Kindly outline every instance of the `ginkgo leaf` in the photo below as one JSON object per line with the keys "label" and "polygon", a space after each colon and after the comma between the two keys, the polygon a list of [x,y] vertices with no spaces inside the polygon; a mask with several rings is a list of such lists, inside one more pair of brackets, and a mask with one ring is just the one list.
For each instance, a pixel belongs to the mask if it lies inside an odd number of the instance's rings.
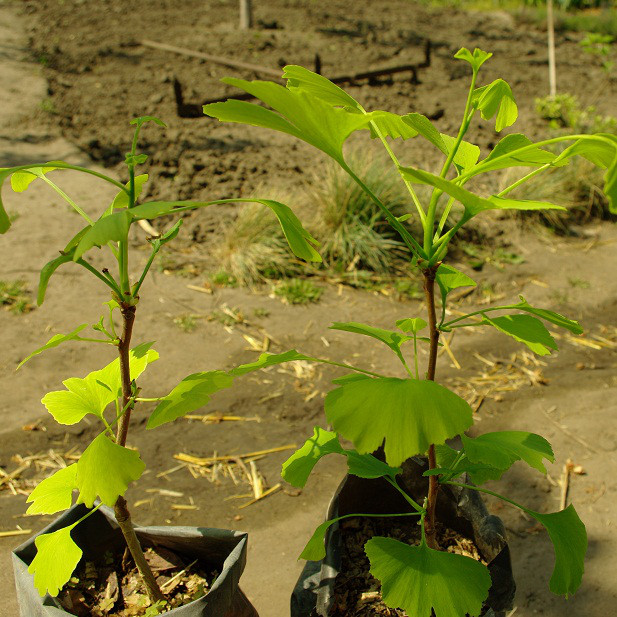
{"label": "ginkgo leaf", "polygon": [[371,129],[371,137],[375,138],[379,136],[374,129],[375,126],[378,129],[382,136],[386,137],[407,139],[418,136],[418,131],[413,128],[410,124],[404,121],[404,117],[393,113],[379,110],[371,112],[371,125],[367,127]]}
{"label": "ginkgo leaf", "polygon": [[249,103],[240,106],[241,101],[228,101],[204,106],[204,113],[224,121],[239,122],[270,128],[293,135],[321,150],[343,165],[342,145],[353,131],[367,127],[370,120],[370,114],[351,113],[341,108],[336,108],[307,92],[286,88],[273,82],[257,81],[249,81],[226,77],[223,82],[237,87],[255,96],[278,113],[274,113]]}
{"label": "ginkgo leaf", "polygon": [[402,469],[398,467],[393,467],[375,457],[371,454],[361,454],[354,450],[346,450],[344,452],[348,460],[348,473],[361,478],[370,479],[374,479],[382,477],[388,477],[394,479],[398,474],[402,473]]}
{"label": "ginkgo leaf", "polygon": [[447,295],[452,291],[457,288],[470,286],[474,287],[477,285],[475,281],[465,274],[452,266],[444,264],[440,264],[437,270],[435,279],[440,289],[442,301],[442,306],[445,307]]}
{"label": "ginkgo leaf", "polygon": [[61,468],[49,477],[41,481],[29,495],[26,502],[31,504],[26,513],[30,515],[37,514],[53,514],[69,508],[72,504],[72,492],[77,488],[76,483],[77,464],[72,464],[64,468]]}
{"label": "ginkgo leaf", "polygon": [[420,318],[407,318],[405,319],[397,320],[396,325],[401,331],[406,332],[416,333],[424,329],[428,325],[426,321]]}
{"label": "ginkgo leaf", "polygon": [[305,261],[320,262],[321,257],[314,247],[319,245],[318,241],[305,229],[289,206],[273,200],[254,198],[235,198],[229,199],[216,200],[209,202],[183,201],[166,201],[146,202],[131,209],[106,215],[93,225],[82,230],[73,259],[77,260],[84,252],[95,246],[100,246],[114,240],[125,231],[126,225],[130,226],[135,221],[147,219],[151,220],[159,217],[206,207],[219,204],[259,203],[269,208],[277,218],[290,248],[294,254]]}
{"label": "ginkgo leaf", "polygon": [[[477,165],[482,167],[482,172],[519,166],[536,167],[555,162],[556,155],[548,151],[542,149],[536,146],[530,149],[528,147],[533,145],[533,142],[523,135],[515,133],[508,135],[501,139],[487,157]],[[517,151],[523,148],[528,148],[522,152]]]}
{"label": "ginkgo leaf", "polygon": [[372,479],[387,476],[393,478],[401,472],[400,468],[391,467],[370,454],[359,454],[356,450],[342,448],[336,433],[332,431],[327,431],[319,427],[315,427],[313,436],[306,441],[304,445],[293,454],[282,465],[282,477],[292,485],[300,488],[304,487],[308,478],[314,467],[321,458],[329,454],[338,454],[345,455],[348,460],[348,472],[361,478]]}
{"label": "ginkgo leaf", "polygon": [[588,544],[585,526],[579,517],[573,505],[569,505],[566,509],[554,513],[542,514],[528,510],[524,510],[541,523],[547,530],[555,551],[555,565],[550,581],[550,588],[553,593],[568,596],[576,592],[581,583],[584,569],[584,560]]}
{"label": "ginkgo leaf", "polygon": [[400,350],[402,344],[413,338],[394,331],[387,330],[356,322],[335,322],[330,327],[330,329],[343,331],[365,335],[381,341],[387,345],[390,349],[394,351],[401,361],[404,362],[402,354]]}
{"label": "ginkgo leaf", "polygon": [[97,497],[106,505],[113,507],[119,496],[124,495],[130,483],[140,478],[146,466],[137,452],[115,443],[104,434],[100,434],[91,443],[82,454],[77,464],[76,483],[79,493],[77,503],[82,503],[91,508]]}
{"label": "ginkgo leaf", "polygon": [[254,362],[241,365],[229,371],[229,374],[233,376],[240,376],[256,370],[260,370],[265,368],[283,363],[300,360],[309,361],[313,360],[313,358],[304,354],[300,353],[295,350],[291,350],[279,354],[265,353],[260,355],[258,360]]}
{"label": "ginkgo leaf", "polygon": [[394,518],[412,516],[418,516],[420,513],[408,513],[398,514],[381,514],[377,515],[373,514],[348,514],[325,521],[317,527],[299,557],[299,559],[304,559],[310,561],[320,561],[326,557],[325,540],[325,536],[329,528],[334,524],[341,520],[354,517]]}
{"label": "ginkgo leaf", "polygon": [[181,417],[206,405],[213,394],[232,385],[233,377],[225,372],[214,370],[216,371],[203,372],[192,374],[184,378],[158,405],[149,417],[146,428],[152,429]]}
{"label": "ginkgo leaf", "polygon": [[396,467],[409,457],[425,452],[431,444],[440,444],[470,427],[472,423],[472,410],[463,399],[439,384],[426,380],[383,378],[373,378],[350,381],[330,392],[325,399],[325,410],[327,419],[338,433],[351,441],[360,454],[373,452],[385,441],[385,460],[390,465]]}
{"label": "ginkgo leaf", "polygon": [[440,150],[444,155],[448,156],[448,150],[442,136],[427,117],[418,113],[411,113],[402,116],[402,120]]}
{"label": "ginkgo leaf", "polygon": [[332,105],[341,106],[360,111],[360,106],[357,101],[341,88],[326,78],[301,66],[295,65],[286,65],[283,70],[283,78],[287,80],[287,88],[291,90],[297,90],[306,92]]}
{"label": "ginkgo leaf", "polygon": [[539,435],[523,431],[499,431],[484,434],[472,439],[462,434],[463,447],[466,457],[473,463],[482,463],[504,471],[510,468],[514,462],[521,460],[542,473],[547,473],[543,460],[554,462],[554,457],[552,449],[548,441]]}
{"label": "ginkgo leaf", "polygon": [[[92,414],[102,419],[105,408],[120,395],[121,387],[121,380],[119,359],[117,358],[104,368],[93,372],[82,378],[70,378],[62,382],[66,390],[50,392],[43,397],[42,402],[58,423],[70,425],[79,422],[88,414]],[[131,350],[129,354],[129,362],[131,377],[134,381],[140,376],[148,364],[158,359],[158,353],[150,348],[153,343],[143,343]]]}
{"label": "ginkgo leaf", "polygon": [[[129,207],[129,196],[127,192],[123,190],[118,193],[114,199],[110,207],[110,210],[125,208]],[[149,178],[148,174],[141,174],[134,177],[135,200],[138,199],[142,192],[145,184]],[[130,190],[130,181],[125,184],[126,191]]]}
{"label": "ginkgo leaf", "polygon": [[604,192],[608,198],[609,204],[609,208],[612,213],[617,213],[617,136],[610,134],[602,133],[587,136],[578,140],[562,152],[555,161],[556,164],[565,161],[576,155],[582,156],[594,164],[606,170],[604,177]]}
{"label": "ginkgo leaf", "polygon": [[[480,155],[480,149],[478,146],[462,140],[458,146],[456,153],[452,161],[460,174],[470,169],[476,165]],[[445,134],[440,134],[446,146],[448,154],[450,154],[456,143],[457,139]]]}
{"label": "ginkgo leaf", "polygon": [[543,323],[538,319],[529,315],[517,314],[494,317],[489,317],[484,313],[482,324],[490,326],[524,344],[535,353],[539,355],[547,355],[551,353],[551,350],[557,350],[557,344]]}
{"label": "ginkgo leaf", "polygon": [[313,468],[322,457],[332,453],[343,454],[344,451],[338,440],[338,435],[334,432],[325,430],[319,427],[314,427],[314,435],[306,441],[304,445],[295,452],[283,463],[281,474],[284,480],[296,487],[300,488],[304,487]]}
{"label": "ginkgo leaf", "polygon": [[491,580],[490,572],[483,564],[471,558],[456,554],[431,549],[424,542],[419,546],[411,546],[395,539],[376,536],[370,539],[365,545],[365,551],[371,564],[370,571],[381,583],[383,600],[390,608],[400,608],[413,617],[462,617],[466,615],[473,617],[480,615],[483,602],[488,596]]}
{"label": "ginkgo leaf", "polygon": [[493,54],[482,50],[478,48],[474,49],[473,53],[466,48],[463,47],[454,54],[454,58],[463,60],[469,63],[474,71],[477,72],[482,65],[489,59],[491,58]]}
{"label": "ginkgo leaf", "polygon": [[29,354],[25,359],[21,361],[17,367],[17,369],[21,368],[25,363],[33,357],[49,349],[56,347],[65,342],[79,338],[79,333],[88,327],[88,323],[80,325],[71,332],[67,334],[58,334],[53,336],[46,344]]}
{"label": "ginkgo leaf", "polygon": [[94,247],[100,247],[105,245],[110,242],[126,242],[128,237],[128,232],[133,219],[129,210],[121,210],[111,215],[104,215],[88,228],[86,232],[80,240],[73,254],[73,261],[77,261],[89,250]]}
{"label": "ginkgo leaf", "polygon": [[569,319],[562,315],[556,312],[531,306],[525,299],[523,296],[519,296],[522,302],[507,308],[513,308],[527,312],[553,324],[568,330],[575,334],[582,334],[583,329],[577,321]]}
{"label": "ginkgo leaf", "polygon": [[486,86],[476,89],[473,94],[473,102],[480,111],[482,116],[486,121],[495,117],[495,129],[498,133],[505,128],[515,123],[518,116],[518,109],[511,89],[508,83],[502,79],[498,79]]}
{"label": "ginkgo leaf", "polygon": [[42,534],[35,538],[35,544],[37,552],[28,569],[29,573],[34,575],[34,585],[42,597],[48,592],[51,596],[57,596],[60,590],[67,583],[80,560],[83,552],[72,539],[70,533],[77,523],[50,533]]}
{"label": "ginkgo leaf", "polygon": [[413,182],[430,185],[435,187],[453,197],[463,205],[468,213],[472,216],[483,210],[494,209],[495,207],[490,201],[479,196],[450,181],[425,171],[409,167],[399,167],[400,171],[404,178]]}
{"label": "ginkgo leaf", "polygon": [[37,297],[37,305],[40,306],[44,301],[48,284],[51,277],[60,266],[73,261],[73,252],[64,253],[50,261],[41,269]]}

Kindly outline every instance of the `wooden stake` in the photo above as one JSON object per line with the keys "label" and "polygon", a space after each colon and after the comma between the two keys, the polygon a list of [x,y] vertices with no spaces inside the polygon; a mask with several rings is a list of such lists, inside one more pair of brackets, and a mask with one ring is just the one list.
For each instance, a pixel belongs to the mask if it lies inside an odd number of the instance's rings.
{"label": "wooden stake", "polygon": [[240,12],[240,30],[246,30],[252,28],[253,24],[252,1],[250,0],[240,0],[239,4]]}
{"label": "wooden stake", "polygon": [[548,42],[549,81],[549,93],[551,97],[556,97],[556,70],[555,47],[554,22],[553,7],[553,0],[547,0],[547,20]]}

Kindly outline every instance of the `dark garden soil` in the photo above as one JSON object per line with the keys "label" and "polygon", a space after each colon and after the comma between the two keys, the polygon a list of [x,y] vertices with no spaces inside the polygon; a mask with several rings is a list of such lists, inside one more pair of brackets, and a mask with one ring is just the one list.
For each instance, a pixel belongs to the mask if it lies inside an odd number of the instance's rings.
{"label": "dark garden soil", "polygon": [[[324,160],[307,146],[270,132],[203,119],[177,119],[172,89],[174,76],[183,84],[186,99],[197,103],[233,92],[217,80],[226,75],[255,78],[248,73],[139,46],[145,38],[276,68],[290,62],[311,66],[318,52],[326,76],[422,60],[423,40],[433,41],[432,66],[419,72],[420,84],[412,84],[405,73],[378,85],[355,85],[350,91],[369,108],[433,115],[440,130],[453,133],[466,91],[467,71],[451,56],[461,45],[482,47],[495,53],[482,78],[505,77],[512,85],[521,111],[518,129],[533,137],[547,132],[532,110],[534,97],[546,93],[545,32],[518,25],[508,14],[432,11],[404,0],[369,2],[271,0],[255,2],[258,27],[246,36],[235,30],[237,1],[39,1],[0,5],[0,166],[61,158],[91,166],[106,165],[122,176],[121,161],[128,146],[127,122],[135,115],[154,114],[169,122],[166,132],[150,127],[144,133],[151,177],[148,197],[205,199],[246,196],[258,187],[267,198],[269,188],[302,190]],[[569,496],[587,525],[590,542],[584,585],[568,603],[547,589],[554,557],[545,533],[518,512],[489,500],[489,510],[502,516],[509,531],[518,586],[516,617],[604,617],[616,612],[617,426],[615,397],[617,357],[617,232],[611,224],[595,222],[579,229],[577,238],[559,238],[512,220],[494,217],[485,226],[524,262],[505,266],[489,263],[475,275],[479,290],[459,299],[461,311],[492,301],[515,301],[520,293],[530,301],[580,319],[587,332],[582,340],[559,333],[559,353],[539,360],[495,333],[464,331],[452,340],[455,360],[442,353],[437,377],[455,386],[477,408],[477,432],[512,428],[540,432],[552,442],[557,459],[546,478],[518,465],[493,487],[541,512],[559,509],[561,490],[558,484],[567,458],[586,471],[571,477]],[[280,481],[280,464],[323,418],[323,399],[336,370],[300,365],[248,376],[220,394],[198,415],[219,414],[219,420],[183,419],[153,432],[144,429],[150,405],[137,410],[129,444],[138,447],[149,471],[127,494],[136,522],[238,528],[250,532],[249,559],[242,586],[263,617],[287,616],[289,595],[302,564],[295,559],[323,515],[344,470],[336,458],[323,460],[305,490],[299,492]],[[391,328],[397,318],[419,315],[421,303],[326,284],[320,303],[292,308],[269,294],[270,290],[216,288],[205,294],[212,244],[231,212],[215,209],[188,217],[174,255],[191,266],[188,278],[157,271],[144,288],[136,320],[135,341],[154,341],[161,357],[143,378],[144,396],[161,396],[188,373],[232,366],[256,358],[258,346],[277,352],[296,347],[307,353],[395,372],[397,368],[389,353],[352,335],[328,330],[330,322],[356,320]],[[96,426],[59,427],[46,416],[39,399],[70,376],[82,376],[114,359],[98,349],[69,344],[35,358],[15,374],[18,362],[53,335],[99,319],[107,294],[80,271],[67,266],[52,280],[45,305],[23,314],[0,309],[0,471],[0,522],[0,532],[40,529],[51,517],[24,518],[26,496],[33,483],[82,452]],[[3,191],[8,210],[17,216],[9,234],[0,240],[0,280],[23,280],[34,293],[40,269],[81,224],[54,195],[36,183],[22,196]],[[615,80],[603,85],[601,69],[590,66],[577,43],[580,35],[558,35],[559,87],[579,93],[585,103],[603,86],[599,109],[617,116]],[[67,173],[61,186],[93,215],[114,196],[102,186]],[[17,617],[8,551],[28,536],[0,537],[0,616]],[[253,493],[236,456],[286,447],[253,457],[255,472],[270,495],[249,506]],[[426,164],[417,139],[401,146],[402,159]],[[498,139],[487,123],[477,125],[484,152]],[[177,455],[230,457],[216,465]],[[196,330],[187,333],[176,324],[193,314]],[[144,246],[144,234],[137,230],[134,245]],[[242,458],[250,473],[251,456]]]}

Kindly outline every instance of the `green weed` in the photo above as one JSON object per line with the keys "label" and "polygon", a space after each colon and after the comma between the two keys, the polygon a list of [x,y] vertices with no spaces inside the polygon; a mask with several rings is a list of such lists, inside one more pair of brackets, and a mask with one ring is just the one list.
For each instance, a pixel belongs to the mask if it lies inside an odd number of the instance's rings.
{"label": "green weed", "polygon": [[198,323],[199,315],[191,314],[186,314],[177,317],[173,319],[173,323],[177,326],[183,331],[187,333],[193,332],[197,327]]}
{"label": "green weed", "polygon": [[314,285],[310,280],[294,278],[281,281],[274,289],[274,294],[282,299],[283,302],[293,305],[300,305],[318,302],[324,290]]}
{"label": "green weed", "polygon": [[20,280],[16,281],[8,281],[0,280],[0,306],[19,314],[24,314],[33,310],[33,306],[31,302],[31,298],[27,290],[26,283]]}

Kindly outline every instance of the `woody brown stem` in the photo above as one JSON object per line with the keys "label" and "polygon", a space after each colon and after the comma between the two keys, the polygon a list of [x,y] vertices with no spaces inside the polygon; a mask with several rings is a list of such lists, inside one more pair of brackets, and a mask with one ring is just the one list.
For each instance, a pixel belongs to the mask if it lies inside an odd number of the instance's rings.
{"label": "woody brown stem", "polygon": [[[424,288],[427,306],[429,331],[430,347],[426,379],[434,381],[435,377],[439,336],[439,330],[437,329],[435,299],[435,285],[436,267],[424,270]],[[427,544],[432,548],[438,548],[435,524],[435,513],[439,484],[437,476],[431,475],[429,479],[425,523],[425,531]],[[435,446],[431,444],[428,451],[429,470],[437,467],[436,463]]]}
{"label": "woody brown stem", "polygon": [[[121,311],[123,322],[123,333],[118,345],[122,388],[122,407],[124,413],[119,422],[116,440],[118,445],[125,446],[130,420],[132,401],[132,383],[130,371],[130,345],[135,315],[135,306],[129,305],[121,305]],[[114,506],[115,517],[122,532],[131,555],[145,585],[149,597],[152,602],[160,601],[165,599],[146,560],[132,523],[126,500],[120,495]]]}

